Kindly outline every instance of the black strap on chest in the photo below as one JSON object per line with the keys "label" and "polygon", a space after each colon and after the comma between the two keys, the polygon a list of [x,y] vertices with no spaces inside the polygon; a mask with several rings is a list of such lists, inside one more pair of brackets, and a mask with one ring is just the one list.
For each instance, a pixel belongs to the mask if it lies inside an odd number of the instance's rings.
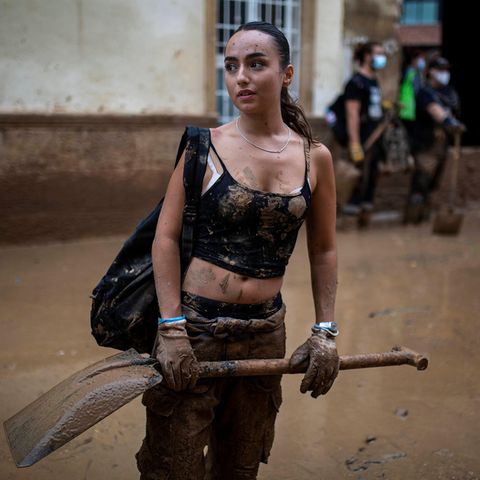
{"label": "black strap on chest", "polygon": [[203,180],[206,169],[208,152],[210,144],[210,130],[206,128],[201,128],[188,126],[183,134],[176,157],[176,165],[185,150],[185,160],[183,176],[183,180],[185,191],[185,202],[183,212],[183,222],[181,240],[181,267],[182,275],[184,274],[192,257],[195,227],[198,215],[198,211],[201,195]]}

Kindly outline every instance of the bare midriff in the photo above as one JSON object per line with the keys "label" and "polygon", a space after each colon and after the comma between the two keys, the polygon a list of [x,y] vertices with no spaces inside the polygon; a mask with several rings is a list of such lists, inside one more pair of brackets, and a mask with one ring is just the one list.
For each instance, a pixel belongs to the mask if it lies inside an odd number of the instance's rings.
{"label": "bare midriff", "polygon": [[254,278],[241,275],[212,264],[199,258],[193,257],[184,279],[182,287],[182,290],[196,295],[223,302],[244,304],[259,303],[269,300],[280,291],[284,277],[278,277],[263,279]]}

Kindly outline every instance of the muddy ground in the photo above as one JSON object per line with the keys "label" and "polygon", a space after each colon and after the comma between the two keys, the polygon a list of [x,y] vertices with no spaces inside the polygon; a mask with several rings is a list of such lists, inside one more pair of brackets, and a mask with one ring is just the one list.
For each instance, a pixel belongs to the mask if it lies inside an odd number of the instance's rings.
{"label": "muddy ground", "polygon": [[[430,355],[430,366],[424,373],[406,366],[342,372],[332,390],[326,397],[315,400],[298,392],[300,376],[284,377],[284,402],[278,418],[275,443],[269,464],[261,466],[260,480],[355,479],[426,479],[480,479],[480,351],[479,346],[480,214],[470,211],[460,237],[433,237],[428,226],[377,225],[365,232],[339,231],[339,285],[337,316],[341,331],[338,341],[340,354],[383,351],[398,343]],[[1,396],[0,419],[4,420],[68,375],[113,352],[96,346],[89,332],[89,293],[122,243],[122,236],[34,246],[0,248],[0,386]],[[138,398],[35,466],[17,470],[10,457],[4,433],[0,437],[0,478],[4,480],[109,479],[123,480],[137,478],[134,455],[143,437],[144,413]],[[283,293],[287,305],[288,355],[307,337],[313,316],[303,232],[288,271]]]}

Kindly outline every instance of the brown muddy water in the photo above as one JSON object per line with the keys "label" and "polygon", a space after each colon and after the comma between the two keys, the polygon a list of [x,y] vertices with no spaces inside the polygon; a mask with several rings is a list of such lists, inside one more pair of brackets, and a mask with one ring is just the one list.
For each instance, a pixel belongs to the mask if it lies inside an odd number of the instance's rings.
{"label": "brown muddy water", "polygon": [[[357,480],[378,479],[403,480],[408,479],[480,479],[480,350],[479,346],[480,276],[480,214],[470,211],[459,237],[433,237],[428,226],[375,226],[365,232],[349,231],[338,232],[339,286],[336,315],[341,331],[337,345],[341,354],[380,352],[400,344],[429,355],[431,364],[424,373],[407,366],[341,372],[331,392],[325,397],[315,400],[298,392],[300,376],[286,376],[283,381],[284,401],[277,421],[276,440],[268,465],[262,465],[259,476],[261,480],[353,479]],[[122,237],[47,245],[0,248],[0,387],[1,395],[0,418],[2,422],[68,375],[114,352],[97,347],[89,332],[89,294],[122,243]],[[144,414],[140,401],[136,399],[33,467],[17,470],[10,457],[4,433],[0,438],[0,476],[2,480],[111,479],[122,480],[138,478],[134,457],[143,437]],[[288,355],[307,337],[313,316],[305,242],[303,231],[288,271],[283,293],[287,306]]]}

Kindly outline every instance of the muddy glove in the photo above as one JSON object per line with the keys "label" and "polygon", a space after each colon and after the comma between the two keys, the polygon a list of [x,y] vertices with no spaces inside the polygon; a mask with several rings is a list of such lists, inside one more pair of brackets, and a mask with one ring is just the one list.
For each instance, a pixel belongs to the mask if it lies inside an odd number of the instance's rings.
{"label": "muddy glove", "polygon": [[195,356],[185,327],[186,321],[183,320],[172,323],[166,323],[158,326],[158,330],[153,355],[159,362],[164,380],[168,387],[177,391],[193,388],[198,378],[199,368],[197,360]]}
{"label": "muddy glove", "polygon": [[327,393],[331,387],[338,373],[339,367],[339,359],[334,338],[329,337],[325,332],[314,332],[311,337],[303,344],[295,350],[290,360],[290,367],[297,367],[308,360],[308,367],[305,375],[301,383],[300,389],[301,393],[312,391],[311,396],[314,398]]}
{"label": "muddy glove", "polygon": [[356,142],[351,142],[348,147],[349,153],[351,159],[354,164],[359,165],[363,162],[365,157],[363,149],[361,144]]}
{"label": "muddy glove", "polygon": [[444,119],[443,124],[445,128],[450,134],[454,134],[458,133],[461,134],[465,132],[466,130],[466,126],[455,118],[451,116],[448,116]]}

